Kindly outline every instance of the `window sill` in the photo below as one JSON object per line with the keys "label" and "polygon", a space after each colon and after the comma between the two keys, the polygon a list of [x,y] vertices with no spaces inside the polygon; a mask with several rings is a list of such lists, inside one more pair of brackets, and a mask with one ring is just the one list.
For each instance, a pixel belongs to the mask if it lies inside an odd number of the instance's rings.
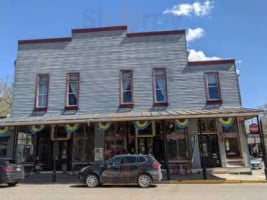
{"label": "window sill", "polygon": [[77,106],[65,106],[65,108],[63,109],[68,110],[78,110],[80,108]]}
{"label": "window sill", "polygon": [[36,107],[35,106],[34,111],[39,112],[37,111],[42,111],[46,112],[47,111],[47,107]]}
{"label": "window sill", "polygon": [[169,105],[168,102],[163,102],[161,103],[153,103],[153,106],[156,107],[165,107]]}
{"label": "window sill", "polygon": [[134,106],[134,104],[133,103],[130,103],[126,104],[120,104],[119,107],[122,108],[133,108]]}
{"label": "window sill", "polygon": [[207,100],[207,104],[211,105],[216,104],[222,104],[222,100]]}

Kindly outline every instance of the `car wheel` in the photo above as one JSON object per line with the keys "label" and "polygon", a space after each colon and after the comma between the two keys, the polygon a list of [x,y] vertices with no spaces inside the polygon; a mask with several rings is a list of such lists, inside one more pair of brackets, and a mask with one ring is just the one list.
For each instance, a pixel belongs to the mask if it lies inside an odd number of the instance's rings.
{"label": "car wheel", "polygon": [[91,188],[96,187],[99,185],[99,180],[97,176],[98,175],[90,174],[86,177],[86,185]]}
{"label": "car wheel", "polygon": [[145,188],[149,187],[152,183],[152,179],[149,175],[145,174],[141,174],[138,178],[138,185],[143,188]]}
{"label": "car wheel", "polygon": [[12,183],[8,183],[8,186],[12,187],[10,186],[14,186],[18,183],[16,182]]}

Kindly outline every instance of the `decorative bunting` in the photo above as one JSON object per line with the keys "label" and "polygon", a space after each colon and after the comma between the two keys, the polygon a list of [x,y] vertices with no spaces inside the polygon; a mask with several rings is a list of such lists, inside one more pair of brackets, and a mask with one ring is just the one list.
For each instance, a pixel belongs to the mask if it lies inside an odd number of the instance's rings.
{"label": "decorative bunting", "polygon": [[106,130],[107,130],[111,127],[112,123],[113,122],[98,122],[97,125],[98,128],[105,131]]}
{"label": "decorative bunting", "polygon": [[133,123],[136,129],[141,130],[143,130],[147,128],[151,123],[150,121],[134,121]]}
{"label": "decorative bunting", "polygon": [[65,129],[68,134],[74,133],[79,127],[79,124],[74,123],[72,124],[65,124]]}
{"label": "decorative bunting", "polygon": [[233,117],[221,117],[223,118],[219,118],[218,120],[222,127],[227,128],[231,127],[233,124],[235,120]]}
{"label": "decorative bunting", "polygon": [[0,127],[0,137],[2,137],[6,136],[7,131],[8,133],[9,128],[6,126],[2,127]]}
{"label": "decorative bunting", "polygon": [[176,126],[180,129],[182,129],[187,128],[190,124],[191,121],[188,119],[176,119],[175,122]]}
{"label": "decorative bunting", "polygon": [[34,135],[44,129],[46,127],[43,125],[33,125],[29,127],[29,131],[30,131],[32,135]]}

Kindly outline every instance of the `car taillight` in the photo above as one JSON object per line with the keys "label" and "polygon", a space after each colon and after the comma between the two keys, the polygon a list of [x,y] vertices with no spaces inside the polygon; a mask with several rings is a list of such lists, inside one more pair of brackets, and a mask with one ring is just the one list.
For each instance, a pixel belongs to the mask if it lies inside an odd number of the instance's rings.
{"label": "car taillight", "polygon": [[153,168],[156,169],[160,169],[161,166],[160,163],[156,162],[153,162],[152,165]]}
{"label": "car taillight", "polygon": [[13,167],[11,166],[6,166],[2,167],[3,171],[8,172],[9,172],[13,170]]}

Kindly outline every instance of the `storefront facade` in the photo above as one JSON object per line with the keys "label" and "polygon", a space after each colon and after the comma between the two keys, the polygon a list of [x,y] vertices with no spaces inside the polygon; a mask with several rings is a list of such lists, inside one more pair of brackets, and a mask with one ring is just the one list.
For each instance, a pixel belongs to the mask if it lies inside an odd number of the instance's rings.
{"label": "storefront facade", "polygon": [[61,38],[19,41],[18,55],[15,65],[15,85],[11,117],[0,120],[0,152],[2,156],[10,156],[27,165],[37,166],[42,170],[62,169],[75,170],[89,162],[106,160],[115,154],[128,153],[139,153],[152,154],[161,162],[163,167],[174,173],[182,169],[185,174],[204,166],[208,168],[226,167],[249,167],[248,158],[249,154],[245,132],[244,121],[258,115],[260,110],[242,108],[237,73],[236,75],[235,60],[195,61],[190,63],[187,59],[187,50],[184,30],[137,33],[127,33],[127,26],[84,29],[73,29],[71,38]]}

